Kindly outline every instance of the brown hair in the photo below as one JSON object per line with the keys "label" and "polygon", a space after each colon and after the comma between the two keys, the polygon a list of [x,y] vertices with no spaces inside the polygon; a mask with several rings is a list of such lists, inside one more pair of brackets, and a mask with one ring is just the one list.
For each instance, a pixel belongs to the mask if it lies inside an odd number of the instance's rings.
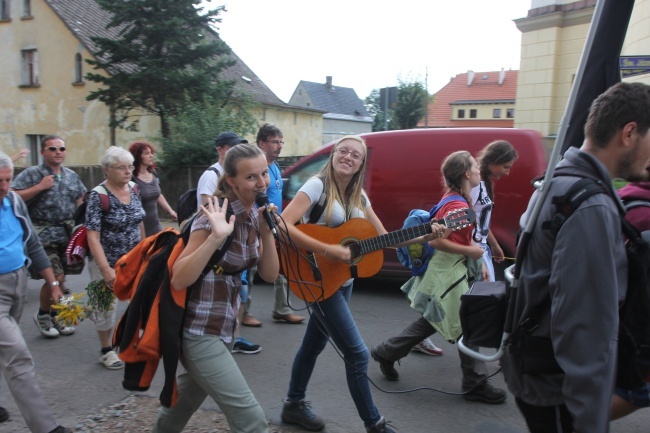
{"label": "brown hair", "polygon": [[493,185],[489,170],[489,165],[501,165],[509,162],[514,161],[518,158],[518,154],[514,148],[509,142],[502,140],[495,140],[482,149],[479,153],[477,160],[480,170],[481,180],[485,183],[487,191],[489,197],[494,201]]}
{"label": "brown hair", "polygon": [[447,156],[443,161],[441,167],[441,171],[443,175],[445,186],[448,192],[455,192],[464,197],[469,204],[470,198],[465,193],[462,188],[462,182],[467,172],[471,169],[473,158],[471,154],[467,151],[456,151]]}

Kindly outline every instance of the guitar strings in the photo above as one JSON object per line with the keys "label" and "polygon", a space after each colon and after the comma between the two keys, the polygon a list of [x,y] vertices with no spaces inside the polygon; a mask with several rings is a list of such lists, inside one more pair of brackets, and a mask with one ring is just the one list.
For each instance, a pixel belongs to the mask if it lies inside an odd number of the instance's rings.
{"label": "guitar strings", "polygon": [[[305,307],[299,309],[290,304],[290,299],[289,292],[287,292],[287,303],[291,309],[298,311],[306,310],[311,320],[312,312],[310,306],[319,310],[320,314],[326,317],[327,315],[322,309],[319,302],[324,300],[324,289],[321,284],[312,283],[308,281],[302,280],[300,268],[298,261],[302,259],[307,261],[311,264],[310,258],[303,254],[292,239],[287,230],[287,224],[280,214],[276,214],[280,217],[281,223],[285,227],[278,226],[277,228],[281,231],[286,242],[286,248],[284,242],[278,242],[278,248],[284,259],[283,263],[286,263],[292,271],[291,274],[297,276],[299,280],[290,279],[285,275],[288,281],[294,282],[298,287],[302,295],[302,299],[305,303]],[[345,359],[343,354],[336,344],[331,338],[329,334],[323,327],[320,320],[316,320],[315,323],[319,331],[324,335],[339,357],[345,364],[364,376],[374,388],[381,392],[388,394],[404,394],[419,391],[432,391],[447,395],[461,396],[472,392],[501,371],[500,367],[493,373],[488,375],[482,380],[469,390],[462,392],[458,392],[446,391],[438,388],[425,386],[400,390],[388,390],[381,387],[370,378],[367,373],[362,371]],[[288,248],[290,248],[296,252],[296,270],[289,259]],[[315,296],[311,289],[312,287],[319,290],[321,296]],[[311,295],[310,299],[314,299],[314,302],[308,302],[305,294],[305,290]]]}

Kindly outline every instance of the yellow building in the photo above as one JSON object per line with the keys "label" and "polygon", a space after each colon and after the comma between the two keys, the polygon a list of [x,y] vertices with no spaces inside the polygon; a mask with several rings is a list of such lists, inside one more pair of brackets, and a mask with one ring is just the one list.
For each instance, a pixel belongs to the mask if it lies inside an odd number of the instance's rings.
{"label": "yellow building", "polygon": [[[11,155],[26,146],[32,150],[30,158],[25,164],[31,165],[39,162],[39,141],[44,135],[55,134],[62,136],[70,149],[66,161],[68,165],[95,165],[110,144],[125,146],[135,139],[160,137],[159,118],[145,113],[140,118],[138,132],[109,128],[110,113],[107,106],[97,101],[87,101],[85,97],[99,85],[84,80],[83,76],[92,69],[83,60],[92,58],[91,52],[95,47],[89,36],[114,37],[113,30],[104,28],[110,16],[92,0],[0,0],[0,92],[2,99],[0,106],[0,149]],[[274,123],[283,130],[286,144],[282,156],[307,154],[321,144],[323,111],[288,105],[281,100],[233,53],[236,64],[223,73],[224,78],[235,80],[238,89],[250,94],[260,104],[255,112],[260,124],[267,122]]]}
{"label": "yellow building", "polygon": [[[548,139],[551,146],[563,116],[595,8],[596,0],[532,0],[527,17],[514,20],[517,26],[522,33],[521,58],[517,90],[515,126],[521,128],[528,128],[538,130]],[[621,56],[650,56],[650,0],[636,0]],[[625,80],[640,81],[650,84],[650,74],[643,74]]]}

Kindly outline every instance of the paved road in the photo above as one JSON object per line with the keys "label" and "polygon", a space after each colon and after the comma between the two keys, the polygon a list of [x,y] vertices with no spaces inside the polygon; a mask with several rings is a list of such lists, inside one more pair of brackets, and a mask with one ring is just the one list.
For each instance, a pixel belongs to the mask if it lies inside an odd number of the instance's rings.
{"label": "paved road", "polygon": [[[400,432],[439,432],[524,433],[526,429],[510,395],[505,404],[496,406],[466,402],[459,396],[434,391],[459,392],[460,372],[456,348],[434,336],[435,343],[446,351],[443,357],[432,357],[414,353],[403,360],[398,368],[401,375],[400,382],[389,382],[383,379],[377,364],[371,361],[369,376],[378,388],[374,391],[377,407]],[[97,362],[99,348],[93,324],[89,322],[81,323],[75,335],[51,340],[42,339],[31,317],[37,307],[38,283],[30,280],[29,302],[20,324],[34,356],[41,385],[59,421],[64,425],[74,427],[79,419],[120,401],[130,394],[121,387],[122,371],[108,371]],[[279,423],[281,401],[286,393],[292,361],[306,325],[291,325],[273,322],[271,318],[272,286],[258,285],[253,290],[253,313],[265,323],[261,328],[244,328],[243,336],[264,346],[262,352],[256,355],[235,355],[255,394],[273,423]],[[404,300],[395,283],[372,280],[357,285],[350,305],[366,343],[371,346],[396,333],[417,317]],[[346,388],[343,363],[330,346],[320,358],[308,392],[315,411],[324,417],[328,423],[325,431],[331,433],[363,432],[363,428]],[[28,431],[3,381],[0,391],[0,404],[11,412],[13,419],[0,425],[0,433],[22,433]],[[650,424],[650,411],[641,411],[613,424],[611,431],[615,433],[646,433]],[[69,285],[74,292],[81,292],[87,283],[87,275],[69,277]],[[162,376],[159,371],[152,387],[146,394],[156,396],[161,388]],[[492,380],[495,385],[504,386],[501,373]],[[217,409],[210,400],[204,406]]]}

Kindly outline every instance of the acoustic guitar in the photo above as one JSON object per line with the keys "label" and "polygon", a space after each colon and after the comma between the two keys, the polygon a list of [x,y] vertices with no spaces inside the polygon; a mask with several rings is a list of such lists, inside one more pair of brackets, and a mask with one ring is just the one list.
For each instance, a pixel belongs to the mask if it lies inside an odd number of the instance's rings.
{"label": "acoustic guitar", "polygon": [[[343,262],[331,259],[320,252],[312,252],[293,247],[282,248],[283,253],[279,254],[282,272],[287,278],[289,286],[296,296],[308,302],[317,302],[327,299],[339,289],[344,282],[353,277],[371,277],[379,271],[383,264],[383,249],[432,233],[431,222],[418,225],[380,235],[372,224],[368,220],[361,218],[354,218],[337,227],[333,228],[312,224],[301,224],[295,227],[309,236],[329,244],[339,244],[349,247],[351,251],[351,262]],[[434,222],[456,230],[474,223],[476,219],[474,211],[468,207],[453,212]]]}

